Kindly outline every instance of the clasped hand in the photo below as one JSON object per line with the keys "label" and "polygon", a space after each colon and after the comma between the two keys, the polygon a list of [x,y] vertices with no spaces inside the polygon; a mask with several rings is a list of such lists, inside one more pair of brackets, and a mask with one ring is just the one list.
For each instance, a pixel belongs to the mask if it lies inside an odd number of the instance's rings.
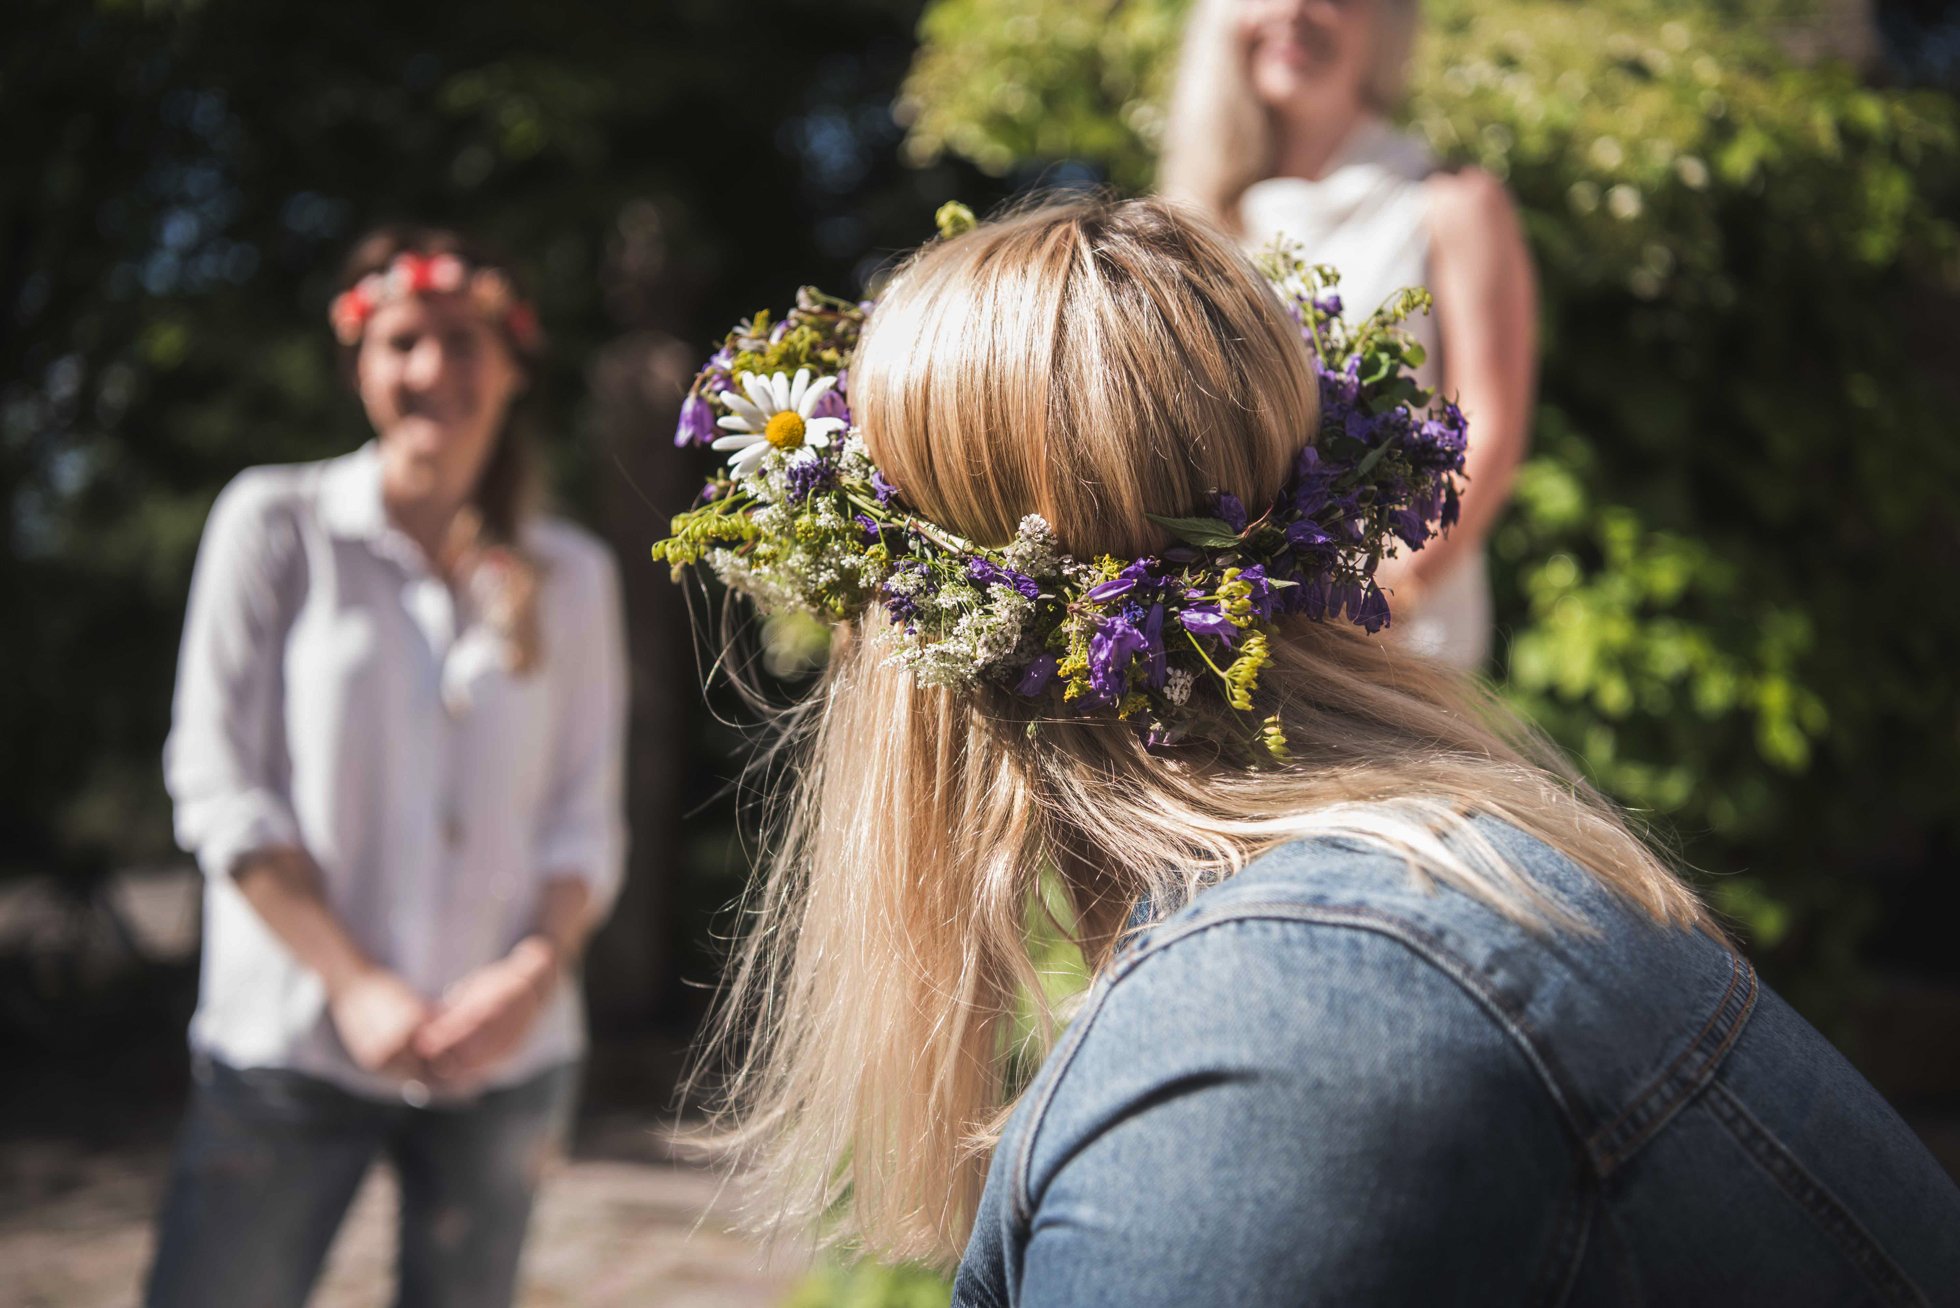
{"label": "clasped hand", "polygon": [[430,1081],[444,1087],[465,1087],[475,1082],[516,1049],[545,1008],[562,970],[556,947],[540,937],[528,937],[506,955],[458,979],[437,1002],[430,1003],[397,974],[379,966],[360,971],[329,994],[329,1012],[339,1036],[356,1064],[368,1071]]}

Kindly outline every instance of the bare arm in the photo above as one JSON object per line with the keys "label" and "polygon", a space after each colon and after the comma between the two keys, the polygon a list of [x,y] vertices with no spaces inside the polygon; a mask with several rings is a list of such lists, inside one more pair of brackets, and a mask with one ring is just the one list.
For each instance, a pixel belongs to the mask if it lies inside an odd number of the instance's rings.
{"label": "bare arm", "polygon": [[598,916],[588,882],[582,876],[551,875],[542,886],[535,927],[503,957],[461,979],[444,998],[440,1008],[415,1037],[414,1048],[438,1079],[455,1084],[472,1084],[517,1049],[572,968]]}
{"label": "bare arm", "polygon": [[1398,561],[1394,572],[1417,588],[1445,574],[1470,552],[1481,551],[1508,499],[1517,468],[1526,451],[1535,396],[1538,304],[1535,275],[1514,205],[1500,182],[1480,169],[1467,169],[1430,178],[1431,283],[1441,340],[1443,394],[1456,398],[1468,420],[1467,480],[1458,524],[1446,535]]}
{"label": "bare arm", "polygon": [[303,965],[320,976],[330,994],[376,966],[361,950],[324,901],[318,868],[304,851],[289,847],[272,847],[251,852],[239,860],[233,876],[244,898]]}
{"label": "bare arm", "polygon": [[401,979],[366,956],[324,900],[317,864],[302,850],[287,845],[256,850],[240,858],[232,875],[245,899],[301,963],[322,978],[335,1027],[351,1057],[364,1069],[408,1076],[421,1070],[410,1044],[430,1012],[427,1002]]}

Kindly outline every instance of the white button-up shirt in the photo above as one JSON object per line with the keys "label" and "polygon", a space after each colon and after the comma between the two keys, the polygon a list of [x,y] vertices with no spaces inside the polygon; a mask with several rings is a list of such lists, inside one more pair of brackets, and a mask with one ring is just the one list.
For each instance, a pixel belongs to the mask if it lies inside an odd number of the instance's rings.
{"label": "white button-up shirt", "polygon": [[[377,1098],[404,1094],[404,1083],[361,1071],[343,1049],[326,1012],[324,990],[243,898],[231,875],[242,855],[276,845],[299,845],[320,865],[327,905],[362,949],[433,1001],[463,975],[500,957],[535,927],[544,880],[569,875],[586,879],[599,912],[613,899],[623,867],[622,779],[625,723],[625,662],[617,576],[609,553],[595,538],[560,520],[533,519],[522,543],[537,565],[542,662],[523,675],[508,671],[503,640],[460,599],[383,512],[379,451],[373,445],[326,463],[248,469],[221,494],[208,519],[194,572],[164,764],[179,841],[207,872],[201,986],[191,1045],[236,1067],[292,1067]],[[576,985],[563,984],[521,1048],[489,1077],[488,1085],[511,1084],[582,1053],[585,1023]]]}

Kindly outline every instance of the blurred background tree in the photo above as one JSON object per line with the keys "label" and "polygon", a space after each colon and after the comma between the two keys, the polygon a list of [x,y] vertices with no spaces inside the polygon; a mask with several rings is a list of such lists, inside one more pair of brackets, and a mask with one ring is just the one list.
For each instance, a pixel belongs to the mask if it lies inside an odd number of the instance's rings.
{"label": "blurred background tree", "polygon": [[[1951,954],[1930,908],[1960,847],[1960,674],[1960,603],[1949,581],[1960,553],[1960,446],[1952,417],[1960,392],[1960,118],[1952,91],[1955,28],[1937,6],[1892,5],[1881,16],[1901,55],[1888,66],[1867,6],[1737,1],[1430,0],[1405,119],[1447,161],[1477,163],[1506,181],[1519,201],[1544,284],[1544,369],[1534,453],[1495,545],[1502,650],[1496,667],[1513,699],[1582,759],[1604,788],[1669,829],[1796,1002],[1829,1024],[1844,1012],[1861,947],[1882,928],[1889,961],[1952,970]],[[955,154],[996,172],[1047,160],[1089,161],[1123,188],[1148,185],[1184,7],[1180,0],[937,0],[899,104],[915,163]]]}
{"label": "blurred background tree", "polygon": [[[323,312],[342,251],[370,223],[399,218],[458,224],[498,241],[530,276],[554,350],[542,397],[560,500],[614,539],[626,575],[637,678],[633,877],[598,967],[615,975],[596,997],[627,1018],[698,1002],[675,988],[677,941],[696,981],[708,978],[706,915],[734,892],[733,809],[715,798],[738,766],[736,742],[703,714],[678,593],[645,553],[706,465],[671,449],[672,417],[687,375],[729,323],[812,279],[853,291],[881,256],[930,234],[933,208],[955,192],[985,203],[1002,189],[960,162],[919,171],[901,163],[889,102],[912,52],[917,6],[897,0],[793,0],[770,7],[768,41],[753,40],[756,16],[704,0],[649,4],[349,0],[322,9],[208,0],[21,0],[0,11],[0,97],[9,131],[0,184],[0,498],[8,549],[1,567],[0,876],[57,872],[80,894],[115,869],[173,858],[159,763],[191,558],[212,496],[244,465],[332,456],[367,438],[361,411],[338,377]],[[706,819],[680,828],[681,813],[707,803]]]}

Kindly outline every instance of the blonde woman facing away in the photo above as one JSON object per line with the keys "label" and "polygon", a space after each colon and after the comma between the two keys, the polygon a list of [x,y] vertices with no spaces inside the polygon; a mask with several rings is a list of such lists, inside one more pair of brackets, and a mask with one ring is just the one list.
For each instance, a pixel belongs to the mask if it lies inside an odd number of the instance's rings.
{"label": "blonde woman facing away", "polygon": [[[840,624],[831,664],[792,724],[792,791],[760,881],[720,1026],[724,1141],[744,1151],[760,1216],[794,1226],[827,1217],[877,1253],[959,1263],[954,1302],[966,1306],[1955,1303],[1960,1284],[1960,1193],[1885,1102],[1753,972],[1687,885],[1551,752],[1454,671],[1363,635],[1385,603],[1365,579],[1385,541],[1445,520],[1462,434],[1444,408],[1410,412],[1383,337],[1341,341],[1309,315],[1322,348],[1372,360],[1352,386],[1228,237],[1176,205],[1081,200],[988,223],[927,246],[869,309],[805,292],[787,319],[739,328],[690,396],[699,430],[731,463],[655,551],[677,565],[701,560],[763,604],[826,613]],[[1094,982],[1054,1044],[1029,924],[1044,913],[1080,947]]]}
{"label": "blonde woman facing away", "polygon": [[1430,357],[1417,376],[1456,398],[1472,422],[1462,520],[1446,540],[1384,567],[1382,581],[1397,601],[1398,634],[1413,647],[1463,669],[1479,669],[1489,655],[1492,619],[1483,552],[1526,446],[1533,401],[1536,343],[1536,295],[1533,270],[1511,200],[1498,180],[1476,168],[1440,171],[1424,145],[1394,130],[1384,118],[1399,103],[1418,16],[1418,0],[1198,0],[1187,31],[1160,164],[1163,193],[1193,205],[1257,250],[1282,237],[1302,244],[1311,259],[1340,269],[1339,297],[1350,314],[1364,315],[1403,287],[1424,286],[1434,294],[1434,314],[1409,323]]}
{"label": "blonde woman facing away", "polygon": [[452,231],[388,227],[355,247],[330,314],[345,366],[375,433],[370,444],[324,463],[247,469],[219,496],[206,527],[191,588],[165,765],[180,840],[207,873],[192,1101],[164,1203],[148,1304],[208,1308],[299,1308],[361,1179],[377,1156],[392,1161],[401,1183],[398,1303],[480,1308],[509,1305],[534,1191],[570,1123],[585,1035],[574,965],[585,937],[608,909],[621,875],[624,652],[611,556],[588,534],[539,512],[513,412],[539,360],[537,323],[502,262]]}

